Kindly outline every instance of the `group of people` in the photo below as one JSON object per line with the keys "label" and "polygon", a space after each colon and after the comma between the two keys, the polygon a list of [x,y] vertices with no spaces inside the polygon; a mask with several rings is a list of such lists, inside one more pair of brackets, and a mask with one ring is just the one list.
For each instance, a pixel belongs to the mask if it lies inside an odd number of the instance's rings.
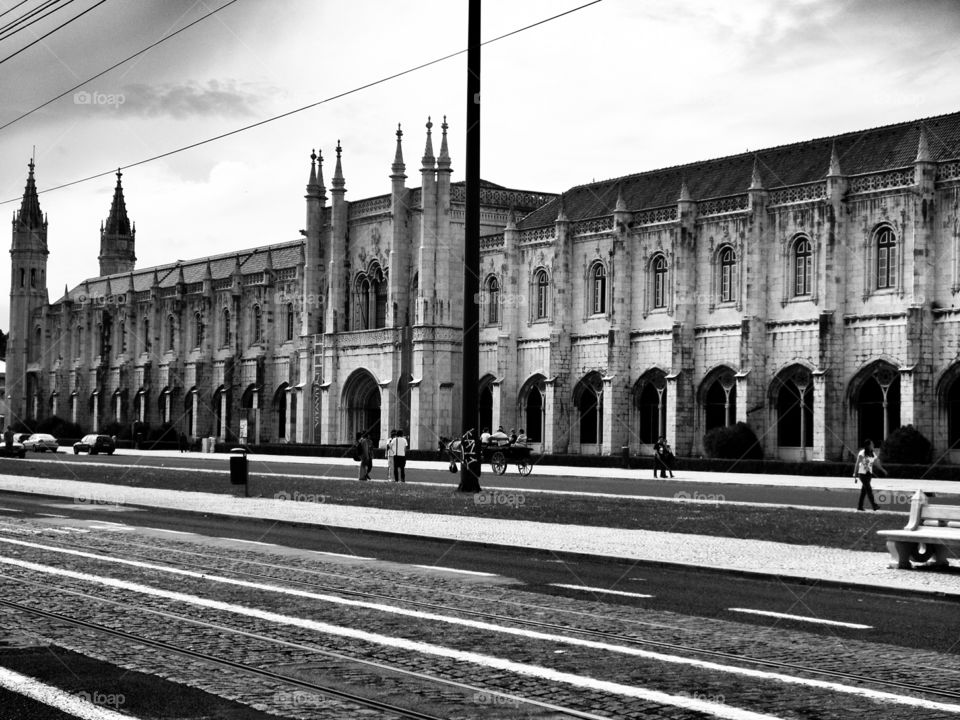
{"label": "group of people", "polygon": [[[390,430],[390,437],[386,446],[386,455],[388,462],[388,482],[391,478],[395,482],[405,482],[405,468],[407,451],[409,447],[409,442],[403,430]],[[373,457],[374,449],[368,431],[358,431],[356,434],[355,443],[352,449],[353,458],[359,462],[359,481],[367,481],[371,479],[370,474],[373,468]]]}
{"label": "group of people", "polygon": [[491,445],[516,445],[527,446],[528,440],[523,427],[517,433],[512,427],[509,434],[504,430],[503,426],[499,426],[495,433],[491,433],[489,428],[485,428],[480,436],[480,441],[482,446]]}

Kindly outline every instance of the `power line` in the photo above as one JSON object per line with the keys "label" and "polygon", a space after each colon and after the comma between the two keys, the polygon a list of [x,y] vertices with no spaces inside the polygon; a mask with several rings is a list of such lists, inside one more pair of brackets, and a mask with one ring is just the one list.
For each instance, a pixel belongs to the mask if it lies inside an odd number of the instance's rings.
{"label": "power line", "polygon": [[[53,34],[67,25],[72,23],[107,1],[108,0],[100,0],[97,3],[43,35],[5,58],[0,59],[0,65]],[[68,0],[71,2],[74,0]]]}
{"label": "power line", "polygon": [[[50,192],[69,187],[113,174],[118,170],[124,170],[146,164],[238,134],[279,120],[359,92],[442,62],[466,53],[466,48],[370,82],[315,102],[242,127],[137,161],[132,163],[39,191],[38,194]],[[481,47],[491,44],[602,2],[602,0],[592,0],[580,6],[517,29],[481,43]],[[1,205],[21,201],[20,197],[0,202]]]}
{"label": "power line", "polygon": [[22,0],[14,5],[1,13],[0,11],[0,17],[1,17],[11,12],[22,5],[29,1],[27,0]]}
{"label": "power line", "polygon": [[[5,39],[37,22],[45,17],[36,18],[22,27],[16,29],[16,26],[21,25],[32,18],[36,15],[52,6],[58,5],[62,0],[44,0],[40,5],[26,12],[22,15],[8,22],[0,28],[0,34],[10,33],[4,37],[0,38],[0,40]],[[59,8],[54,8],[48,15],[65,6],[64,4]],[[67,5],[75,0],[68,0]]]}
{"label": "power line", "polygon": [[25,118],[88,83],[101,77],[107,73],[159,45],[238,1],[239,0],[229,0],[228,2],[176,31],[165,36],[148,46],[107,68],[101,72],[85,80],[27,112],[0,126],[0,131]]}

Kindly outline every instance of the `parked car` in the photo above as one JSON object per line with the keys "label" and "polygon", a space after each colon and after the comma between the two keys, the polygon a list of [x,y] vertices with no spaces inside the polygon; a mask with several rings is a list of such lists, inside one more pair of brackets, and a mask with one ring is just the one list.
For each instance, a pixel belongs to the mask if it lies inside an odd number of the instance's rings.
{"label": "parked car", "polygon": [[21,443],[14,440],[9,449],[1,437],[0,439],[0,457],[13,457],[24,458],[26,453],[25,447]]}
{"label": "parked car", "polygon": [[106,435],[89,434],[73,445],[74,453],[86,452],[91,455],[102,453],[112,455],[115,450],[115,443],[111,437]]}
{"label": "parked car", "polygon": [[31,436],[31,433],[14,433],[14,442],[22,444],[26,440]]}
{"label": "parked car", "polygon": [[21,443],[26,450],[31,450],[37,452],[45,452],[47,451],[58,452],[59,444],[55,437],[49,434],[38,433],[34,433]]}

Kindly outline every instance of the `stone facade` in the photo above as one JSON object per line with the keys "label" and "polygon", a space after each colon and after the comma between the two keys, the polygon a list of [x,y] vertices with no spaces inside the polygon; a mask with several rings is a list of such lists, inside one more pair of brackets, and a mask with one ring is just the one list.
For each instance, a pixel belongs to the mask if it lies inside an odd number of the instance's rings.
{"label": "stone facade", "polygon": [[[938,456],[948,456],[960,436],[960,113],[576,186],[560,196],[485,185],[482,190],[480,390],[480,426],[524,428],[537,449],[549,452],[599,453],[646,452],[662,433],[681,455],[701,454],[706,430],[745,420],[760,438],[767,456],[816,460],[848,457],[866,435],[876,440],[910,422],[933,441]],[[312,159],[302,240],[144,270],[133,270],[133,229],[127,221],[119,180],[110,219],[101,233],[101,277],[87,280],[50,305],[45,292],[46,228],[33,187],[33,167],[14,228],[8,392],[14,417],[66,416],[93,430],[111,422],[169,423],[189,434],[235,439],[244,420],[249,440],[346,443],[358,429],[407,428],[415,448],[434,448],[438,437],[460,428],[461,299],[464,187],[451,182],[445,123],[439,155],[434,156],[429,122],[418,188],[408,188],[399,130],[388,194],[347,203],[339,145],[329,202],[318,158]]]}

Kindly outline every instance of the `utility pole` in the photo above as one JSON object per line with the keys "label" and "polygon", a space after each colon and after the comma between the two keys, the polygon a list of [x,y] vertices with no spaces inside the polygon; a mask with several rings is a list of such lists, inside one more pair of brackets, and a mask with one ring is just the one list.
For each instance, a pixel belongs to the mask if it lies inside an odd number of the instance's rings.
{"label": "utility pole", "polygon": [[469,0],[468,20],[466,170],[466,191],[463,300],[462,391],[462,432],[473,430],[474,452],[466,456],[461,468],[459,492],[480,492],[481,456],[478,399],[479,355],[480,187],[480,48],[481,0]]}

